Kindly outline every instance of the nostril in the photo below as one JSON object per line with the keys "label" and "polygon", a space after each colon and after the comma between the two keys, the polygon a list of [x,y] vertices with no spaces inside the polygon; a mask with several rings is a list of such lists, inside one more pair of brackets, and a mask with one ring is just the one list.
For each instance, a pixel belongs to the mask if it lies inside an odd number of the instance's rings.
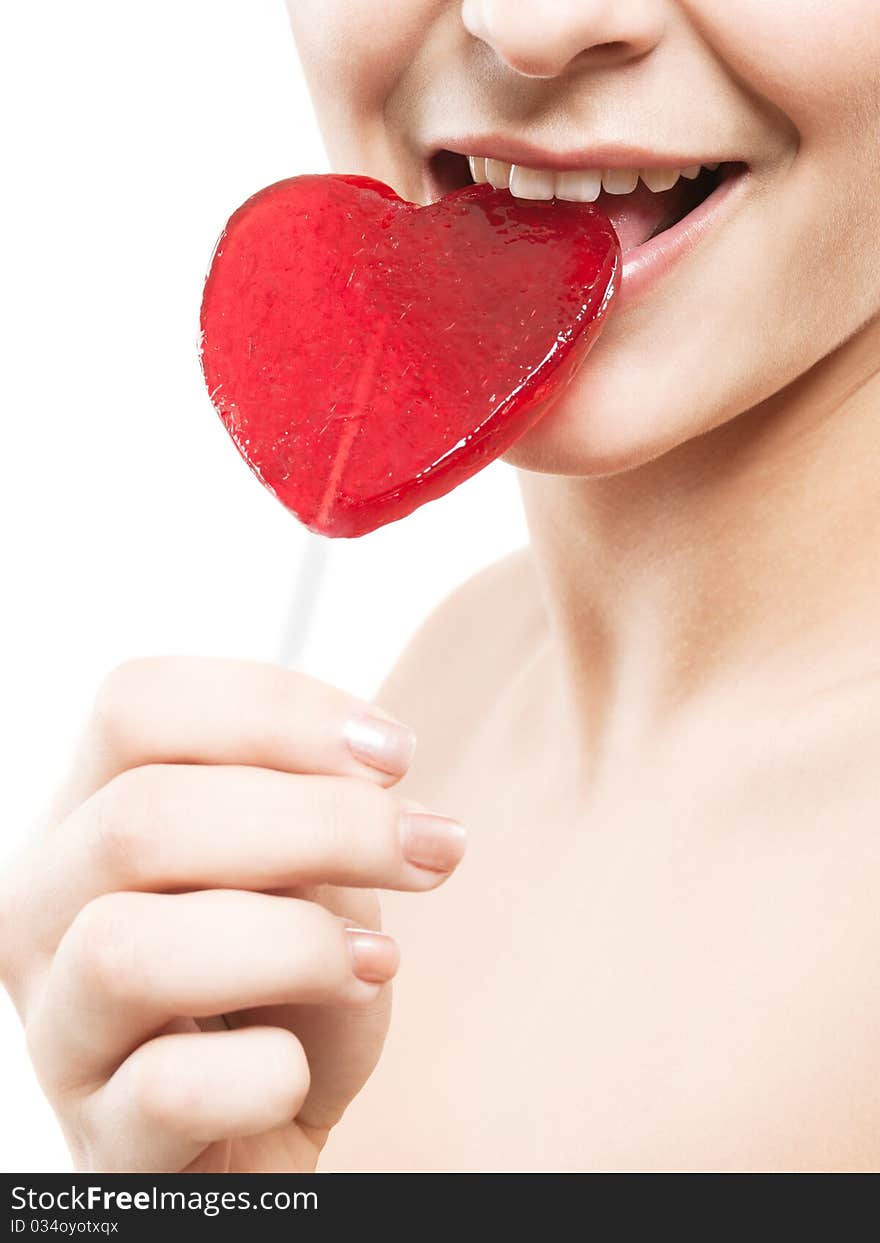
{"label": "nostril", "polygon": [[594,48],[590,49],[595,55],[614,56],[628,55],[630,51],[629,46],[623,41],[618,40],[597,44]]}
{"label": "nostril", "polygon": [[624,40],[611,40],[596,44],[584,49],[572,58],[565,67],[566,71],[576,71],[580,69],[594,69],[619,66],[640,58],[644,53],[634,45]]}

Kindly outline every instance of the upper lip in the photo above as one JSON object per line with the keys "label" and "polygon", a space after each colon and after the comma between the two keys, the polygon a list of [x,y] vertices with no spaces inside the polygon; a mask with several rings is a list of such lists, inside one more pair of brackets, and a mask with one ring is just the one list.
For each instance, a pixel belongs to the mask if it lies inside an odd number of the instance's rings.
{"label": "upper lip", "polygon": [[692,150],[685,152],[683,148],[660,150],[656,147],[629,145],[603,142],[577,148],[552,149],[494,133],[486,133],[451,139],[438,144],[435,150],[447,150],[459,155],[485,157],[525,167],[555,171],[601,168],[679,168],[711,163],[739,162],[739,157],[705,149],[698,153]]}

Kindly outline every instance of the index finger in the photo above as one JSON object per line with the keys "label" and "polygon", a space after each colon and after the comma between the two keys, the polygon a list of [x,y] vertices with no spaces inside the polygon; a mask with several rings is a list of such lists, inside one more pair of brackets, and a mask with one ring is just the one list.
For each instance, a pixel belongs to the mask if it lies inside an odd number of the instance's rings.
{"label": "index finger", "polygon": [[54,825],[114,777],[140,765],[168,763],[243,765],[289,772],[363,777],[389,787],[408,770],[415,748],[414,732],[375,706],[306,675],[266,663],[187,657],[163,657],[130,661],[116,668],[101,685],[71,773],[52,803],[49,820]]}

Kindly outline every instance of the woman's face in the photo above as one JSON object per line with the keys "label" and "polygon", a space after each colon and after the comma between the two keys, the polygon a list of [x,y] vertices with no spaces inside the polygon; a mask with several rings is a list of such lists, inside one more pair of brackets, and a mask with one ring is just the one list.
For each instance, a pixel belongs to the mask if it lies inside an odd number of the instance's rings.
{"label": "woman's face", "polygon": [[[785,387],[861,329],[876,330],[880,306],[880,7],[875,0],[484,0],[403,0],[381,7],[373,0],[289,0],[292,23],[334,168],[376,176],[413,201],[427,201],[470,179],[464,156],[491,157],[493,179],[506,176],[505,161],[544,171],[543,177],[514,172],[513,188],[551,196],[549,172],[581,170],[583,176],[567,179],[568,193],[591,195],[604,168],[611,188],[626,189],[640,167],[659,189],[601,197],[620,231],[626,255],[621,295],[599,343],[563,399],[507,456],[525,468],[581,475],[605,474],[636,466],[754,406]],[[690,172],[662,194],[664,168]],[[718,163],[722,168],[693,179],[694,166]]]}

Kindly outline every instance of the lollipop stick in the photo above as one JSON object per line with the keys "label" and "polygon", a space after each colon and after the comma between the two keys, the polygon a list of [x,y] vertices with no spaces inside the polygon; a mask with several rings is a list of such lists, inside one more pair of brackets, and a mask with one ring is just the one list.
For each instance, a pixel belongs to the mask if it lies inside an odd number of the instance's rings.
{"label": "lollipop stick", "polygon": [[336,500],[338,487],[348,462],[354,441],[361,428],[366,412],[366,404],[374,388],[389,324],[386,318],[372,337],[369,349],[359,372],[352,399],[352,407],[356,414],[346,417],[322,498],[318,510],[316,521],[319,526],[324,526]]}

